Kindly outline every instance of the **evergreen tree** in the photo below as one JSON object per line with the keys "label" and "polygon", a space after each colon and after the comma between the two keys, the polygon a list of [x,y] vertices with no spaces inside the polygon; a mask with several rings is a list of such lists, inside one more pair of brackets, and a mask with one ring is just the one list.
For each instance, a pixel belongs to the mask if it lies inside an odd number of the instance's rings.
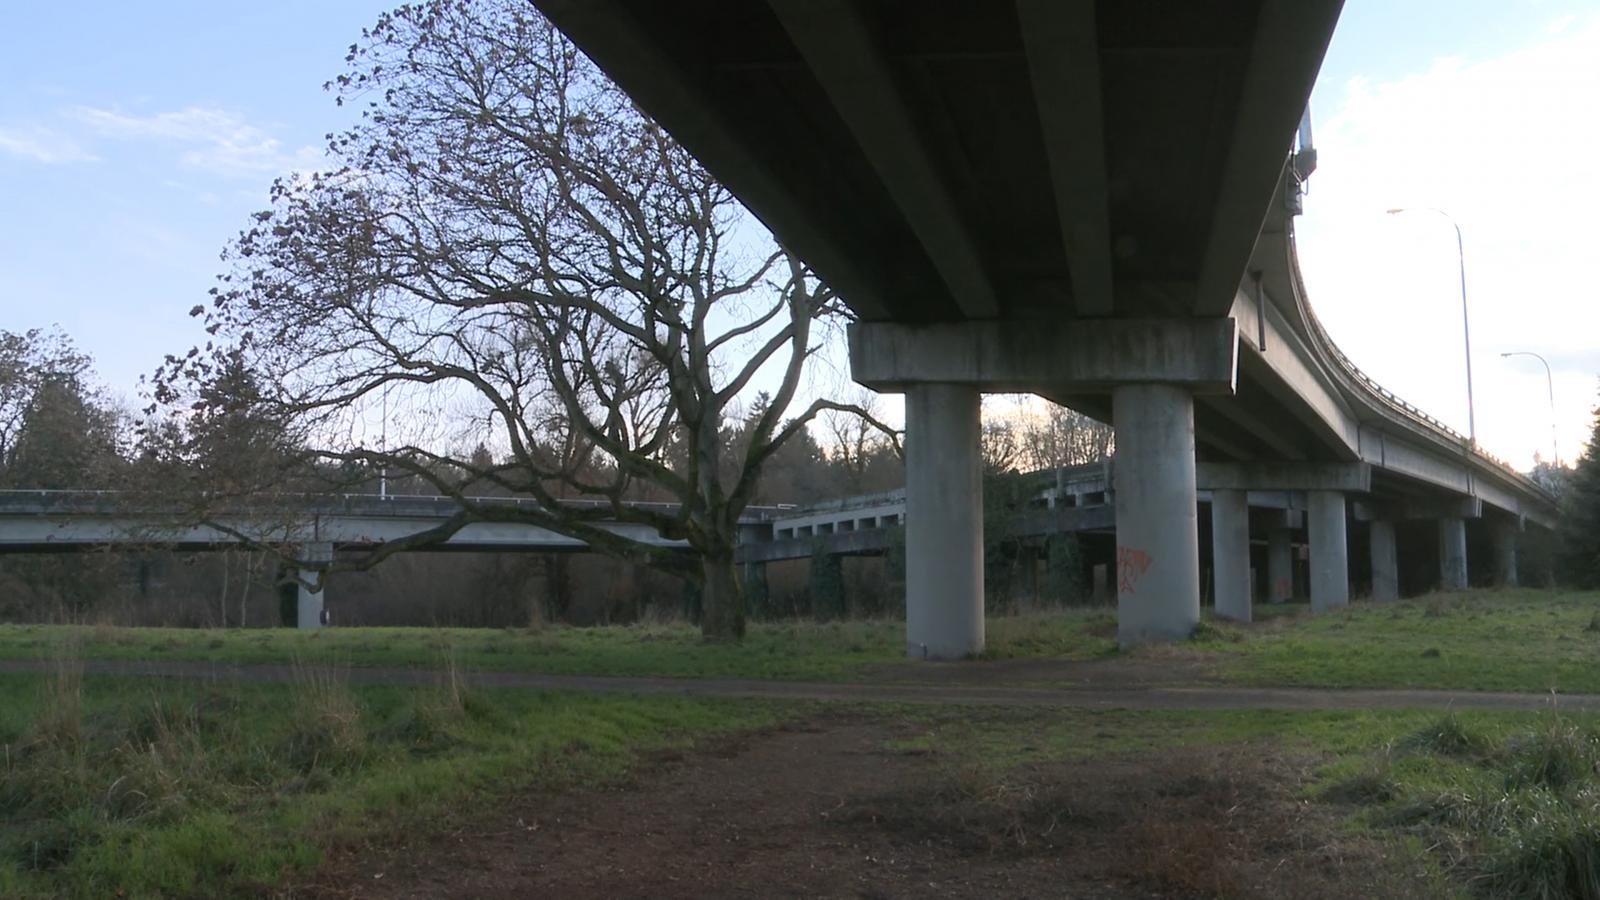
{"label": "evergreen tree", "polygon": [[1592,436],[1571,473],[1563,500],[1560,561],[1562,579],[1573,586],[1588,589],[1600,588],[1600,407],[1596,407]]}

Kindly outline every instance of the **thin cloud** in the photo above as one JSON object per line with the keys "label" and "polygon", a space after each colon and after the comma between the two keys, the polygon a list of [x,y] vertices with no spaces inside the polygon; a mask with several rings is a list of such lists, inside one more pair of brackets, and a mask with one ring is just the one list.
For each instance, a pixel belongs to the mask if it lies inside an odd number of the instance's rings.
{"label": "thin cloud", "polygon": [[68,136],[47,128],[34,126],[23,128],[0,128],[0,153],[44,164],[63,164],[96,162],[100,159]]}
{"label": "thin cloud", "polygon": [[228,176],[246,176],[281,173],[317,168],[323,161],[321,150],[309,146],[291,150],[265,130],[228,111],[211,107],[191,106],[180,110],[140,116],[91,107],[77,107],[69,112],[69,117],[101,136],[125,140],[157,140],[181,146],[180,162],[186,166]]}
{"label": "thin cloud", "polygon": [[1562,446],[1577,447],[1587,433],[1597,363],[1593,335],[1600,332],[1600,307],[1585,292],[1592,279],[1592,210],[1600,205],[1600,173],[1583,163],[1583,150],[1600,142],[1600,123],[1576,112],[1600,89],[1600,16],[1555,28],[1526,46],[1478,62],[1444,57],[1401,79],[1349,81],[1318,124],[1319,165],[1299,231],[1301,257],[1314,307],[1341,348],[1384,385],[1465,432],[1468,422],[1456,234],[1448,221],[1429,213],[1392,217],[1383,214],[1390,207],[1446,209],[1463,231],[1471,321],[1476,421],[1480,443],[1494,453],[1526,466],[1536,452],[1549,455],[1550,416],[1543,367],[1524,358],[1500,359],[1502,351],[1537,351],[1550,359]]}

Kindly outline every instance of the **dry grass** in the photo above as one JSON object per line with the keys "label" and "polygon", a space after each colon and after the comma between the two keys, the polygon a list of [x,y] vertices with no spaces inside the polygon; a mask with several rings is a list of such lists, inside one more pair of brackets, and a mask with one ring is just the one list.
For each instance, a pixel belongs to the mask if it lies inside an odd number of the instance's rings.
{"label": "dry grass", "polygon": [[76,643],[63,646],[51,660],[49,671],[42,685],[41,712],[33,724],[32,738],[36,741],[66,746],[74,746],[81,742],[83,735],[83,684],[84,666]]}
{"label": "dry grass", "polygon": [[349,687],[347,671],[331,666],[308,665],[297,661],[293,667],[294,720],[288,742],[287,756],[298,761],[300,768],[308,773],[321,768],[341,769],[352,767],[360,762],[367,745],[367,736],[361,716],[361,708]]}

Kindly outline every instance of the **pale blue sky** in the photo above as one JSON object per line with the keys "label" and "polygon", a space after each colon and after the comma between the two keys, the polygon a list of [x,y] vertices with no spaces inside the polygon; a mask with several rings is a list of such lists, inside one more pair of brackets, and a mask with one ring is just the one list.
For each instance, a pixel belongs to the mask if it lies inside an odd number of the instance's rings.
{"label": "pale blue sky", "polygon": [[[1489,449],[1523,466],[1549,437],[1542,377],[1498,360],[1501,349],[1545,350],[1556,364],[1565,457],[1574,455],[1586,430],[1600,356],[1580,311],[1598,307],[1588,282],[1589,214],[1600,201],[1600,179],[1585,171],[1599,135],[1585,120],[1600,75],[1600,3],[1570,0],[1349,0],[1312,103],[1322,161],[1300,230],[1308,284],[1319,313],[1352,356],[1392,388],[1464,429],[1459,330],[1451,331],[1450,304],[1457,295],[1452,247],[1439,243],[1444,224],[1384,218],[1387,205],[1432,205],[1450,208],[1468,232],[1480,435]],[[351,121],[320,85],[343,70],[343,52],[387,4],[379,2],[186,2],[45,4],[10,9],[0,39],[0,329],[17,330],[57,323],[93,356],[107,386],[133,403],[138,376],[204,337],[185,312],[204,298],[219,268],[218,253],[253,211],[264,206],[273,176],[318,163],[324,134]],[[1416,312],[1420,326],[1390,336],[1367,323],[1401,305]],[[1498,114],[1518,140],[1498,144],[1471,129]],[[1473,103],[1486,79],[1513,85],[1494,102]],[[1549,176],[1535,181],[1504,169],[1523,159]],[[1582,69],[1545,71],[1553,58]]]}

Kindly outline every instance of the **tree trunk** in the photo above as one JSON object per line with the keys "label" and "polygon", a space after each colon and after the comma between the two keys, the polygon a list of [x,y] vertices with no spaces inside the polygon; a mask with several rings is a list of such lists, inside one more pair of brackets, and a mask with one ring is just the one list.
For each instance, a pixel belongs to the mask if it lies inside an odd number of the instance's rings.
{"label": "tree trunk", "polygon": [[230,551],[224,550],[219,553],[222,570],[222,579],[219,602],[220,627],[225,630],[228,624],[227,607],[229,596],[230,570],[229,563]]}
{"label": "tree trunk", "polygon": [[702,636],[708,640],[737,640],[743,637],[745,630],[745,612],[744,601],[731,550],[725,553],[707,554],[703,559],[704,582],[702,588]]}

